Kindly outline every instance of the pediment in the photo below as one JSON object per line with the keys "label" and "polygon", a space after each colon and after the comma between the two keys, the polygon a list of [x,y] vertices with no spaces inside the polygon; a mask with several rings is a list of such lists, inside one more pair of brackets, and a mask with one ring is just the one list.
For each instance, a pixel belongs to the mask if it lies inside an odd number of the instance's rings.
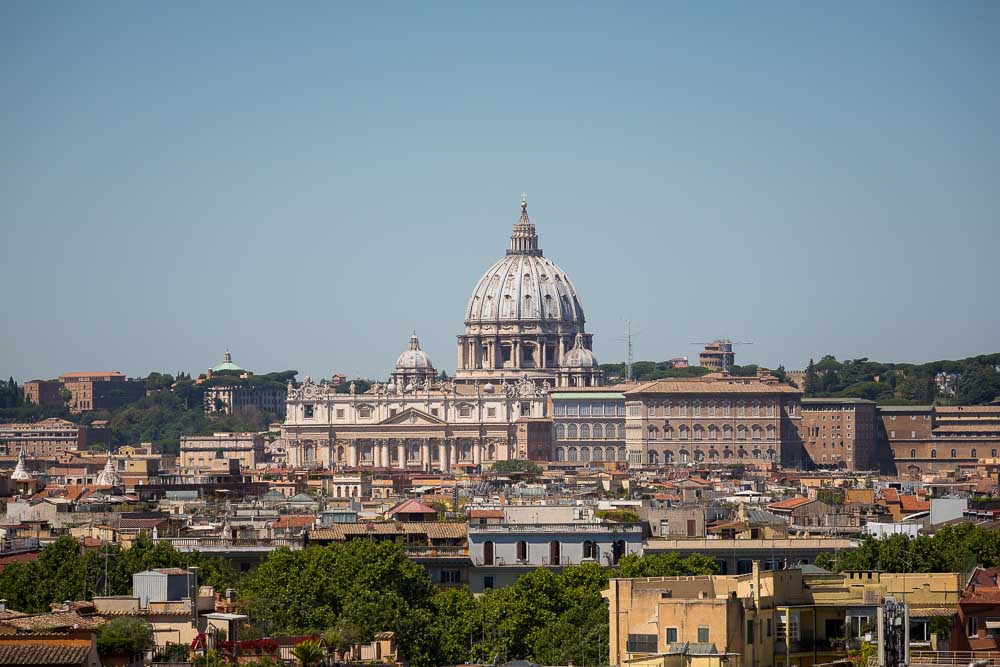
{"label": "pediment", "polygon": [[385,425],[407,425],[418,426],[422,425],[435,426],[440,426],[448,424],[445,421],[414,408],[407,408],[401,412],[379,423]]}

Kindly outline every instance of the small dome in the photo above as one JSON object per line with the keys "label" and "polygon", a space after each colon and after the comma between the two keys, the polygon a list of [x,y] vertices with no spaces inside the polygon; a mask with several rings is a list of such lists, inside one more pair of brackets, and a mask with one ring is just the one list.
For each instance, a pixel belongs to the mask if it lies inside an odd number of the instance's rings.
{"label": "small dome", "polygon": [[25,466],[26,460],[24,449],[19,452],[17,463],[13,472],[10,478],[13,481],[30,481],[32,478],[31,474],[27,471]]}
{"label": "small dome", "polygon": [[114,466],[111,456],[108,456],[105,467],[98,475],[96,479],[96,484],[100,486],[110,486],[114,487],[121,486],[122,480]]}
{"label": "small dome", "polygon": [[600,365],[592,352],[584,347],[583,336],[581,333],[576,335],[574,347],[564,354],[560,365],[565,368],[596,368]]}
{"label": "small dome", "polygon": [[433,365],[427,353],[421,350],[417,336],[415,334],[410,337],[408,347],[398,358],[395,367],[398,370],[433,370]]}

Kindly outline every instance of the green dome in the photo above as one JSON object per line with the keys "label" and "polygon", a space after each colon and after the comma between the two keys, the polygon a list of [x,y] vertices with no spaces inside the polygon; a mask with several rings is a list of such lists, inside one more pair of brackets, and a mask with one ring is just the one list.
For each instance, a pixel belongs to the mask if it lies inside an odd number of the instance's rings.
{"label": "green dome", "polygon": [[224,356],[224,362],[211,368],[212,372],[227,371],[247,372],[243,368],[232,362],[231,353],[227,350]]}

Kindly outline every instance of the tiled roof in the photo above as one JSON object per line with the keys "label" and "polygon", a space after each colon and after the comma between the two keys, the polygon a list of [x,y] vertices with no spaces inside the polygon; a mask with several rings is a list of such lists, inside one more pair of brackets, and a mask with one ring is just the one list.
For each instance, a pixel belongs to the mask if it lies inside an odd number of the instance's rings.
{"label": "tiled roof", "polygon": [[504,518],[504,514],[502,510],[476,509],[468,510],[468,518],[496,518],[500,519]]}
{"label": "tiled roof", "polygon": [[467,537],[467,528],[465,523],[449,522],[366,522],[364,523],[353,523],[337,524],[327,528],[318,529],[309,531],[309,540],[334,541],[340,541],[355,537],[372,536],[413,535],[425,535],[430,539],[462,539]]}
{"label": "tiled roof", "polygon": [[887,502],[896,503],[900,502],[900,498],[899,494],[897,490],[893,488],[887,488],[882,490],[882,498]]}
{"label": "tiled roof", "polygon": [[945,433],[975,433],[979,432],[995,434],[1000,433],[1000,422],[983,422],[975,424],[966,424],[944,425],[936,426],[933,430],[934,434]]}
{"label": "tiled roof", "polygon": [[409,499],[404,501],[389,511],[389,515],[401,514],[430,514],[437,515],[437,510],[415,499]]}
{"label": "tiled roof", "polygon": [[936,406],[934,411],[941,415],[955,415],[973,413],[1000,413],[1000,406]]}
{"label": "tiled roof", "polygon": [[71,378],[94,377],[114,376],[117,377],[125,377],[123,373],[117,372],[71,372],[62,374],[59,378]]}
{"label": "tiled roof", "polygon": [[930,509],[930,505],[929,501],[921,500],[916,496],[901,496],[900,498],[902,510],[906,512],[916,512],[927,511]]}
{"label": "tiled roof", "polygon": [[6,620],[4,624],[23,630],[34,631],[41,631],[74,628],[98,628],[105,622],[99,617],[82,616],[74,612],[56,612],[45,614],[39,614]]}
{"label": "tiled roof", "polygon": [[33,643],[20,641],[16,644],[6,643],[0,643],[0,665],[21,665],[25,666],[40,665],[82,665],[86,663],[90,650],[90,645],[60,645]]}
{"label": "tiled roof", "polygon": [[311,515],[283,515],[275,522],[274,526],[278,528],[311,527],[315,522],[315,517]]}
{"label": "tiled roof", "polygon": [[727,378],[715,380],[691,379],[675,379],[659,380],[640,384],[636,387],[628,389],[623,392],[626,396],[649,393],[694,394],[710,394],[733,393],[756,394],[787,394],[800,395],[802,391],[789,385],[777,384],[766,384],[750,378]]}
{"label": "tiled roof", "polygon": [[767,506],[771,509],[788,510],[794,509],[814,501],[813,499],[798,497],[793,497],[778,502],[772,503]]}

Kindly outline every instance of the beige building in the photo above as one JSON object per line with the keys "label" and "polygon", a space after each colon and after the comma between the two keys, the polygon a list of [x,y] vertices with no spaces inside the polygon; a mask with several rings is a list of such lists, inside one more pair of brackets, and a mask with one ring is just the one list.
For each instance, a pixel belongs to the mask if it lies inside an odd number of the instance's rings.
{"label": "beige building", "polygon": [[889,597],[907,602],[912,620],[918,625],[945,609],[956,608],[961,581],[961,574],[815,573],[794,569],[763,572],[756,565],[750,574],[731,576],[713,576],[612,579],[604,595],[609,602],[610,665],[639,661],[645,664],[673,664],[655,661],[656,657],[670,654],[686,642],[699,648],[704,654],[728,655],[728,667],[792,666],[808,667],[846,657],[847,645],[875,623],[880,608]]}
{"label": "beige building", "polygon": [[191,471],[202,471],[211,469],[216,460],[226,461],[235,460],[239,461],[241,468],[253,468],[264,461],[264,436],[259,433],[216,433],[209,436],[181,436],[180,441],[180,450],[179,465]]}
{"label": "beige building", "polygon": [[59,376],[59,383],[70,395],[68,406],[72,412],[81,412],[99,410],[112,410],[140,399],[145,395],[145,384],[141,381],[130,381],[124,374],[117,372],[73,372]]}
{"label": "beige building", "polygon": [[691,379],[668,379],[642,383],[623,391],[625,398],[626,447],[630,466],[683,465],[702,462],[742,464],[762,467],[798,465],[800,449],[796,424],[800,418],[801,391],[764,374],[757,377],[737,377],[719,373]]}
{"label": "beige building", "polygon": [[880,420],[878,437],[888,446],[890,457],[888,464],[899,475],[918,477],[925,473],[947,472],[962,469],[974,471],[981,460],[997,458],[1000,450],[1000,406],[880,406],[878,413]]}

